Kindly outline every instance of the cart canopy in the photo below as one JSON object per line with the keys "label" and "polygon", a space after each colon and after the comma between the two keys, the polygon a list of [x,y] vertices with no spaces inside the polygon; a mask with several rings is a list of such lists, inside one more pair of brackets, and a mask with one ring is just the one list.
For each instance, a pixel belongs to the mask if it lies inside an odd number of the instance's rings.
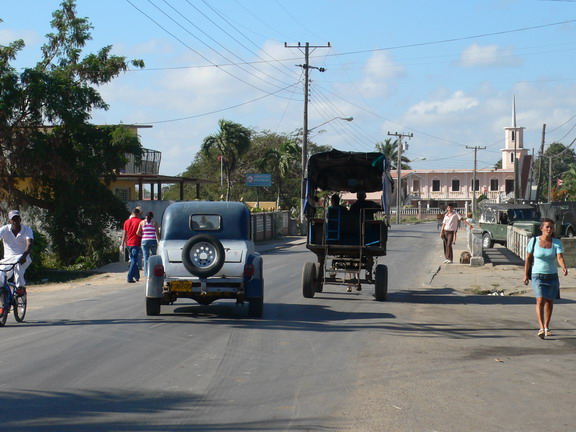
{"label": "cart canopy", "polygon": [[390,176],[390,167],[389,162],[383,153],[375,152],[345,152],[337,150],[314,154],[309,158],[306,182],[306,193],[305,214],[308,214],[309,207],[314,204],[312,199],[317,190],[354,193],[359,191],[370,192],[382,191],[382,208],[389,217],[389,204],[393,189],[393,182]]}

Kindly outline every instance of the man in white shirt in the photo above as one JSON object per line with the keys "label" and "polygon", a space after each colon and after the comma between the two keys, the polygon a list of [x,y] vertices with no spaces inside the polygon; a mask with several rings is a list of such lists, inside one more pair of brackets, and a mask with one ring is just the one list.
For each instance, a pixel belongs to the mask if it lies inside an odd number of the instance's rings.
{"label": "man in white shirt", "polygon": [[455,242],[455,238],[458,228],[458,221],[462,220],[471,230],[473,228],[472,224],[465,220],[456,212],[454,210],[452,205],[448,205],[446,213],[443,220],[440,236],[443,239],[445,259],[444,263],[448,264],[453,262],[453,248],[452,246]]}
{"label": "man in white shirt", "polygon": [[21,224],[21,218],[19,210],[13,210],[8,213],[9,224],[0,228],[0,239],[3,240],[4,248],[4,258],[1,262],[10,263],[19,262],[14,268],[15,285],[18,289],[26,286],[26,282],[24,278],[25,271],[31,263],[31,251],[34,240],[32,229],[27,226]]}

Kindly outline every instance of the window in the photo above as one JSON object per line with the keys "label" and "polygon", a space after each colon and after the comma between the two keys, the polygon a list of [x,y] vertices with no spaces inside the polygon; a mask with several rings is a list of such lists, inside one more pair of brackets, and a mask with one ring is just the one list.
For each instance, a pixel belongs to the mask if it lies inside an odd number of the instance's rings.
{"label": "window", "polygon": [[460,191],[460,180],[458,179],[453,179],[452,182],[452,190],[453,192],[457,192]]}
{"label": "window", "polygon": [[480,190],[479,185],[479,179],[476,179],[475,184],[472,183],[474,183],[474,179],[471,179],[471,189],[474,191],[478,191]]}
{"label": "window", "polygon": [[499,186],[499,182],[497,178],[495,178],[490,180],[490,191],[498,191]]}
{"label": "window", "polygon": [[121,200],[125,202],[129,200],[130,198],[130,190],[127,188],[115,188],[114,191],[114,195]]}
{"label": "window", "polygon": [[439,179],[436,179],[432,180],[432,191],[435,192],[439,192],[440,190],[440,181]]}
{"label": "window", "polygon": [[510,153],[510,162],[514,162],[514,153]]}
{"label": "window", "polygon": [[515,131],[511,131],[511,141],[514,142],[515,140]]}
{"label": "window", "polygon": [[412,187],[412,191],[418,193],[420,190],[420,184],[419,180],[413,180]]}
{"label": "window", "polygon": [[219,215],[199,214],[195,214],[191,216],[191,225],[193,230],[216,230],[220,229],[221,223],[221,219]]}

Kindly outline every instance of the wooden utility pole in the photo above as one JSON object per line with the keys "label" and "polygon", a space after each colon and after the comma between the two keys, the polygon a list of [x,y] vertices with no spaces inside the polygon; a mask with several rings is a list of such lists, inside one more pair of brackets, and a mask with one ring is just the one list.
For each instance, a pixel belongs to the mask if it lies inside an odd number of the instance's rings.
{"label": "wooden utility pole", "polygon": [[543,124],[542,133],[540,153],[539,154],[537,182],[537,187],[536,200],[538,200],[542,188],[541,184],[542,178],[542,167],[544,152],[545,138],[546,124]]}
{"label": "wooden utility pole", "polygon": [[387,136],[396,136],[398,145],[397,148],[397,184],[396,182],[397,208],[396,223],[400,224],[401,220],[400,216],[401,200],[401,171],[402,149],[403,144],[401,140],[405,137],[412,138],[414,134],[404,134],[396,132],[392,133],[388,132]]}
{"label": "wooden utility pole", "polygon": [[486,149],[486,147],[482,147],[476,146],[472,147],[466,146],[467,149],[473,149],[474,151],[474,162],[472,192],[472,209],[473,215],[476,211],[476,187],[477,165],[477,151]]}
{"label": "wooden utility pole", "polygon": [[[326,68],[320,68],[309,65],[310,48],[331,48],[330,42],[326,45],[320,46],[315,45],[313,46],[306,42],[304,46],[304,52],[305,60],[304,64],[296,65],[304,70],[304,105],[303,128],[302,151],[301,159],[302,167],[301,190],[301,198],[300,221],[303,225],[304,221],[304,211],[306,196],[306,188],[308,149],[307,150],[308,138],[308,110],[309,88],[309,69],[316,69],[321,72],[325,72]],[[299,42],[297,45],[289,45],[285,42],[285,48],[297,48],[301,50],[302,46]]]}

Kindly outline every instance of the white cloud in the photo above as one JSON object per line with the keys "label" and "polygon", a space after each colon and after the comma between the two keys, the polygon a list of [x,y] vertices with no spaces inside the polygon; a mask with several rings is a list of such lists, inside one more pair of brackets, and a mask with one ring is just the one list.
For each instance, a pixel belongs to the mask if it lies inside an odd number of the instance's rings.
{"label": "white cloud", "polygon": [[463,67],[508,67],[521,65],[522,61],[519,57],[514,54],[512,48],[504,48],[497,45],[491,45],[481,46],[475,43],[465,48],[460,57],[458,64]]}
{"label": "white cloud", "polygon": [[440,117],[459,112],[469,110],[474,107],[478,106],[479,102],[476,98],[465,95],[463,91],[456,91],[448,97],[440,100],[424,101],[419,102],[408,109],[407,115],[413,118],[413,121],[422,121],[427,118]]}
{"label": "white cloud", "polygon": [[380,51],[373,54],[368,60],[364,68],[364,78],[357,86],[362,95],[366,97],[384,97],[390,92],[390,81],[403,75],[405,71],[404,67],[394,61],[389,53],[385,51]]}

